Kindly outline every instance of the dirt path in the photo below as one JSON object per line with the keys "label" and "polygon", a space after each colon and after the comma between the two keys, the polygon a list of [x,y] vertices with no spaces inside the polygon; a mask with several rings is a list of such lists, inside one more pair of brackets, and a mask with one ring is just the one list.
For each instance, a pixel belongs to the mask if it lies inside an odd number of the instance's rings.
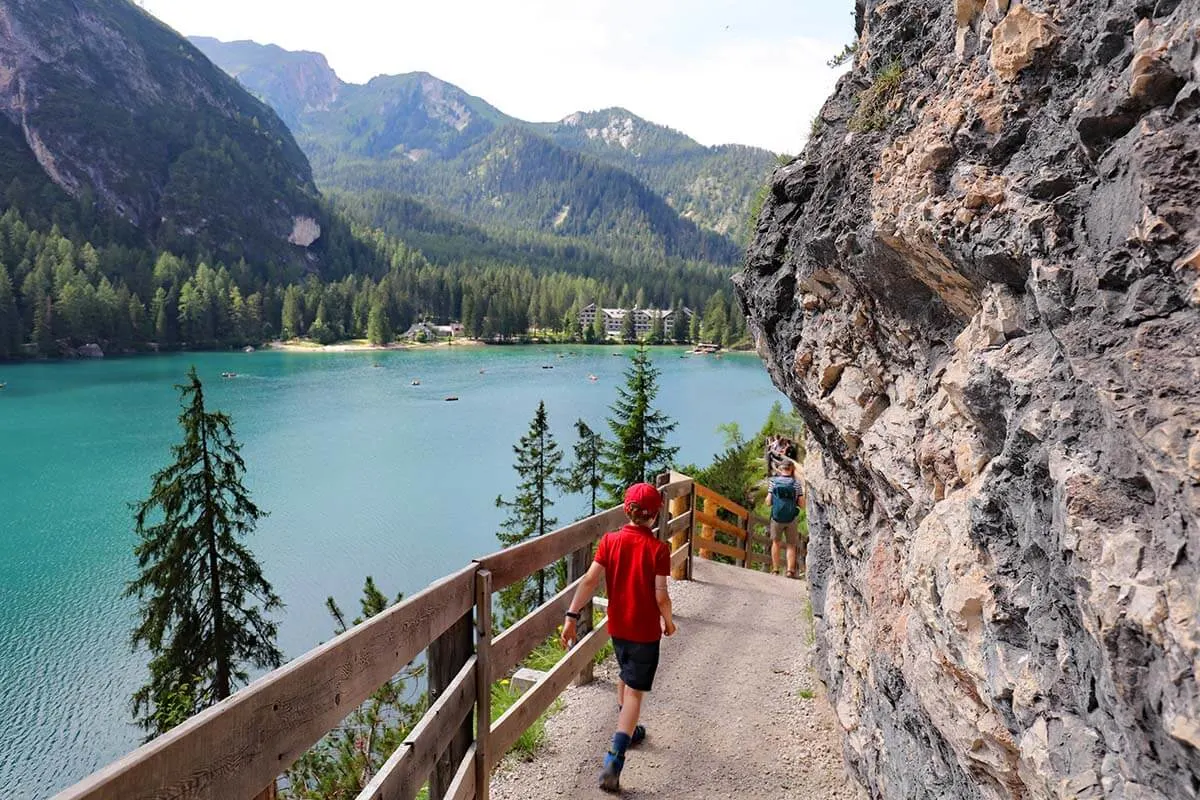
{"label": "dirt path", "polygon": [[[864,796],[845,773],[834,716],[809,666],[810,648],[804,583],[697,560],[694,582],[671,582],[679,634],[663,641],[661,666],[641,717],[649,732],[646,741],[629,753],[622,777],[623,797],[857,800]],[[597,670],[594,684],[572,688],[562,696],[566,706],[547,723],[547,743],[533,763],[507,761],[494,778],[492,796],[498,800],[526,800],[609,797],[597,789],[597,776],[616,721],[615,665],[610,661]]]}

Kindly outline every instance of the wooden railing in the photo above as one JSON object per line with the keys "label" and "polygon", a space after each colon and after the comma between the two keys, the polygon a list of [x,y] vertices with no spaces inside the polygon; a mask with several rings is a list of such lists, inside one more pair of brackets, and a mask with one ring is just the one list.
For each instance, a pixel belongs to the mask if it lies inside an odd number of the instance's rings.
{"label": "wooden railing", "polygon": [[[594,543],[606,531],[620,527],[626,519],[618,507],[480,559],[256,681],[230,697],[59,794],[57,800],[247,800],[273,792],[277,777],[424,650],[428,661],[430,707],[359,796],[359,800],[410,800],[428,783],[431,800],[488,798],[491,770],[524,731],[578,675],[589,679],[594,657],[608,640],[607,617],[592,629],[590,607],[583,613],[578,644],[496,721],[490,720],[492,683],[507,675],[557,628],[588,565]],[[698,486],[687,476],[671,472],[658,482],[666,500],[655,534],[672,542],[672,566],[677,577],[690,577],[696,497],[713,497],[717,507],[728,508],[729,501]],[[568,586],[500,635],[493,637],[492,594],[568,557]]]}

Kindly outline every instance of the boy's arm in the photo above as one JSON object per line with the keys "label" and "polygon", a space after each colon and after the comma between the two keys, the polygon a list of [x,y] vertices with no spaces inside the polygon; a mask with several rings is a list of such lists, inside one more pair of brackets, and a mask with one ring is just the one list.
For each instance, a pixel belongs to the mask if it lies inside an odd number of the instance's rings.
{"label": "boy's arm", "polygon": [[[568,614],[576,614],[585,606],[595,593],[604,577],[605,569],[598,561],[593,561],[580,583],[569,607]],[[560,640],[564,649],[568,649],[574,644],[576,637],[576,619],[567,615],[563,625]]]}
{"label": "boy's arm", "polygon": [[676,627],[673,621],[673,610],[666,576],[660,575],[655,577],[655,590],[656,600],[662,620],[662,630],[667,637],[672,636],[676,631]]}

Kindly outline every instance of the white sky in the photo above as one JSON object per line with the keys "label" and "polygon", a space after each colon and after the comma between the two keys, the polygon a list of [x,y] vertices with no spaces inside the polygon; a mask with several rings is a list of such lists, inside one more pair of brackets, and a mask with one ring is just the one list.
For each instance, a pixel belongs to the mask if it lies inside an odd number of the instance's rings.
{"label": "white sky", "polygon": [[290,50],[323,52],[343,80],[360,84],[375,75],[425,71],[457,85],[511,115],[531,121],[558,120],[575,111],[622,106],[647,119],[679,129],[704,144],[743,143],[794,154],[801,148],[812,120],[839,75],[824,62],[853,38],[852,0],[468,0],[138,0],[141,5],[181,33],[276,44]]}

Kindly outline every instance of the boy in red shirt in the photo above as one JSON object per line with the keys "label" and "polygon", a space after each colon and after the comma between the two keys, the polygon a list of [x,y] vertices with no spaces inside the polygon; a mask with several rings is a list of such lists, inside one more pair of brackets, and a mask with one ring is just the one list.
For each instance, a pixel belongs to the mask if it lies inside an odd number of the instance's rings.
{"label": "boy in red shirt", "polygon": [[628,488],[623,509],[631,522],[620,530],[607,533],[600,540],[593,563],[583,578],[567,613],[562,632],[562,645],[567,649],[575,642],[578,611],[590,600],[603,578],[607,586],[609,629],[620,670],[618,685],[618,725],[600,775],[600,789],[611,792],[619,792],[619,779],[627,748],[645,738],[645,728],[638,724],[644,694],[651,690],[659,658],[659,643],[662,635],[672,636],[676,631],[667,584],[670,567],[670,551],[667,544],[655,538],[651,528],[662,506],[661,494],[651,484],[639,483]]}

